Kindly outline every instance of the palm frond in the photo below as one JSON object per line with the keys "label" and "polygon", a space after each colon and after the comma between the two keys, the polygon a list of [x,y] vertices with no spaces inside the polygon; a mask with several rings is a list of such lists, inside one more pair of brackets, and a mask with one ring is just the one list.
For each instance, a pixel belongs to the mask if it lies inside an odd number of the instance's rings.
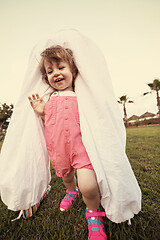
{"label": "palm frond", "polygon": [[155,80],[154,78],[153,83],[148,83],[147,85],[152,89],[150,90],[154,90],[159,91],[160,89],[160,80],[156,79]]}
{"label": "palm frond", "polygon": [[154,87],[154,85],[155,84],[151,83],[146,84],[151,88],[152,91]]}
{"label": "palm frond", "polygon": [[145,92],[147,93],[143,93],[143,97],[144,96],[148,94],[152,92]]}

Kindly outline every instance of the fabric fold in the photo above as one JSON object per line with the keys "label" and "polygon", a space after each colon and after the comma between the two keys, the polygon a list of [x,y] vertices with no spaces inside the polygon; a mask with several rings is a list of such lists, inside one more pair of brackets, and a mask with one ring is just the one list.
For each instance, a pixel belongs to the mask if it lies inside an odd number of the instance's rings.
{"label": "fabric fold", "polygon": [[60,45],[73,51],[75,62],[79,72],[75,82],[75,91],[78,101],[82,139],[96,173],[97,179],[102,196],[101,203],[105,210],[107,217],[112,221],[118,223],[123,222],[130,219],[141,210],[141,191],[125,152],[126,137],[125,133],[125,129],[118,105],[113,90],[105,59],[103,55],[95,43],[75,30],[65,30],[56,33],[38,43],[34,48],[31,54],[20,97],[14,109],[14,113],[11,119],[5,140],[2,149],[0,159],[0,189],[2,201],[7,205],[9,209],[16,211],[23,209],[28,209],[31,205],[36,204],[43,195],[50,181],[49,160],[48,154],[46,149],[43,123],[40,118],[35,114],[28,101],[27,96],[37,92],[47,101],[52,90],[41,80],[41,76],[39,68],[40,57],[40,53],[47,48],[54,45]]}

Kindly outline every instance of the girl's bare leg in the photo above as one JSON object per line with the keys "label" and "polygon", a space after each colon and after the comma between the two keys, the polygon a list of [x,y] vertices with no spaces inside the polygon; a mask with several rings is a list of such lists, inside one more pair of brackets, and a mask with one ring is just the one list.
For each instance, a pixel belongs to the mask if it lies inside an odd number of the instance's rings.
{"label": "girl's bare leg", "polygon": [[95,211],[98,209],[100,202],[100,193],[99,189],[95,172],[92,170],[84,168],[80,169],[77,169],[78,186],[79,186],[80,191],[82,194],[83,199],[86,205],[89,210]]}
{"label": "girl's bare leg", "polygon": [[63,181],[63,182],[65,186],[69,191],[73,191],[76,190],[76,179],[75,174],[76,173],[72,172],[67,175],[68,176],[62,177]]}

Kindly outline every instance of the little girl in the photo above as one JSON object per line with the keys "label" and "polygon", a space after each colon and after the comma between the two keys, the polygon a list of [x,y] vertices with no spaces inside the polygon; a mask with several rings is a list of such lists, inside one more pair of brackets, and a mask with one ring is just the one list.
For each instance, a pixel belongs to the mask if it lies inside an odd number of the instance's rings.
{"label": "little girl", "polygon": [[[141,191],[125,152],[125,146],[126,142],[125,129],[118,105],[113,90],[107,68],[106,62],[103,55],[96,45],[89,39],[75,30],[64,30],[50,36],[37,44],[31,53],[27,70],[20,95],[14,110],[1,151],[0,162],[0,192],[2,200],[10,210],[17,211],[32,208],[38,204],[42,197],[46,195],[50,179],[49,157],[57,175],[63,179],[64,184],[67,188],[66,195],[60,204],[60,210],[65,211],[71,207],[78,194],[78,186],[86,205],[86,216],[88,221],[89,235],[90,240],[106,239],[102,218],[105,215],[99,209],[100,202],[105,211],[107,218],[116,223],[120,223],[130,219],[141,210]],[[78,185],[76,185],[75,170],[77,171]],[[29,95],[30,105],[27,99]],[[38,94],[31,94],[38,91]]]}
{"label": "little girl", "polygon": [[29,98],[31,105],[36,113],[40,115],[44,121],[45,126],[46,142],[48,153],[49,153],[52,165],[56,172],[57,176],[62,177],[64,185],[67,188],[66,195],[60,204],[60,211],[66,211],[70,207],[71,207],[78,194],[78,190],[76,183],[75,170],[77,170],[77,175],[79,190],[81,191],[83,199],[87,207],[86,214],[88,219],[89,239],[107,239],[102,220],[103,213],[99,212],[100,194],[95,172],[82,141],[77,99],[74,90],[74,84],[78,71],[75,65],[71,50],[69,49],[65,49],[60,46],[55,46],[47,49],[41,54],[42,58],[40,64],[40,69],[42,74],[42,78],[53,88],[53,94],[51,94],[49,101],[45,104],[44,100],[37,94]]}

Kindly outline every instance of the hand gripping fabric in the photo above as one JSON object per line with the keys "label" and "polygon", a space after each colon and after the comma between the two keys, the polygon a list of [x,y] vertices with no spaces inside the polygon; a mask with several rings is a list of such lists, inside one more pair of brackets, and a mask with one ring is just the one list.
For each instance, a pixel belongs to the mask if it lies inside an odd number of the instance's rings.
{"label": "hand gripping fabric", "polygon": [[106,216],[105,215],[105,212],[100,212],[99,208],[97,211],[91,211],[90,213],[90,211],[86,209],[86,216],[88,223],[88,229],[89,233],[88,236],[88,240],[106,240],[107,238],[104,228],[102,217]]}

